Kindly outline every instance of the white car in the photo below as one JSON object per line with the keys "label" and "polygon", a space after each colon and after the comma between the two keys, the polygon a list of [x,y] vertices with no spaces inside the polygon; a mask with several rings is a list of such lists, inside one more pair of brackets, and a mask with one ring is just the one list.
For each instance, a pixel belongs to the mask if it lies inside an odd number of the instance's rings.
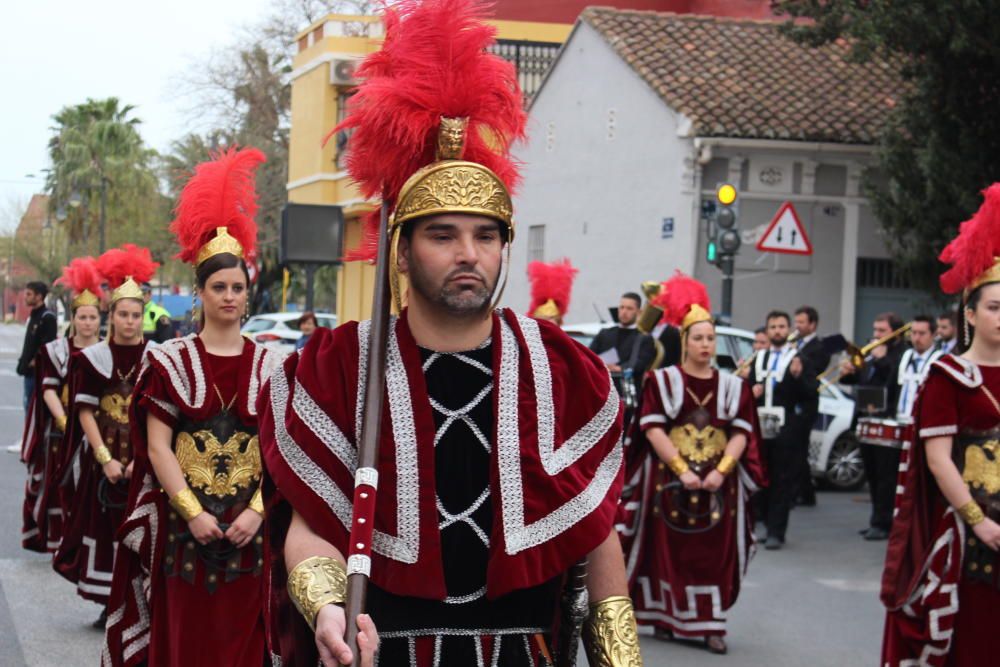
{"label": "white car", "polygon": [[[298,312],[284,312],[253,315],[243,326],[240,332],[266,347],[280,349],[284,351],[294,351],[296,342],[303,334],[298,328],[298,322],[303,314]],[[335,328],[337,323],[336,315],[323,312],[316,312],[315,316],[320,327]]]}
{"label": "white car", "polygon": [[[809,454],[813,477],[823,481],[834,488],[847,490],[859,488],[865,480],[859,445],[853,431],[854,400],[842,392],[839,387],[821,380],[819,414],[810,435]],[[747,330],[724,326],[717,326],[717,366],[728,371],[736,370],[739,360],[746,358],[752,351],[753,333]],[[601,329],[613,325],[609,323],[592,322],[583,324],[563,325],[563,330],[570,336],[587,347]]]}

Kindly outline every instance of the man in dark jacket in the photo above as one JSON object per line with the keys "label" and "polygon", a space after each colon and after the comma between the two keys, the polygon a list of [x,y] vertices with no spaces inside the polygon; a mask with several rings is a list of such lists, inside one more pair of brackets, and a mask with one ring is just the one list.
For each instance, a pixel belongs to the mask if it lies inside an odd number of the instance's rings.
{"label": "man in dark jacket", "polygon": [[622,392],[621,379],[626,369],[630,370],[635,383],[636,392],[639,390],[643,376],[650,368],[655,359],[655,347],[652,337],[641,332],[636,326],[641,305],[641,298],[638,294],[629,292],[621,297],[618,312],[618,325],[601,330],[590,344],[590,349],[599,355],[605,362],[615,381],[617,388]]}
{"label": "man in dark jacket", "polygon": [[767,462],[770,487],[758,494],[758,509],[767,529],[765,548],[772,550],[781,548],[784,544],[790,510],[801,485],[803,448],[807,446],[808,436],[818,403],[816,376],[810,365],[800,358],[794,345],[787,342],[792,321],[786,312],[773,311],[768,314],[766,327],[770,346],[756,355],[749,379],[758,407],[762,430],[762,443]]}
{"label": "man in dark jacket", "polygon": [[[856,414],[877,417],[895,417],[899,395],[898,370],[901,359],[907,347],[900,337],[872,350],[870,359],[859,371],[846,358],[841,365],[841,383],[872,389],[880,389],[885,404],[875,405],[860,405],[860,401],[856,399]],[[868,528],[861,531],[866,540],[886,540],[891,525],[900,454],[900,450],[888,447],[869,445],[862,445],[860,449],[872,505]],[[877,316],[873,324],[873,340],[881,339],[904,325],[895,313],[887,312]]]}
{"label": "man in dark jacket", "polygon": [[[798,336],[795,342],[798,355],[810,368],[812,375],[820,375],[830,363],[831,355],[825,348],[822,340],[817,333],[819,318],[817,310],[811,306],[802,306],[794,312],[794,323]],[[809,459],[809,440],[812,427],[818,416],[818,402],[815,413],[804,415],[804,420],[809,422],[810,428],[806,435],[806,441],[801,450],[802,455],[800,476],[802,484],[799,493],[798,504],[808,506],[816,506],[816,496]]]}
{"label": "man in dark jacket", "polygon": [[21,355],[18,362],[16,372],[23,377],[24,388],[23,399],[23,404],[26,411],[34,391],[35,377],[35,358],[41,347],[55,339],[57,335],[57,320],[55,314],[46,308],[45,301],[48,291],[48,287],[45,283],[38,281],[33,281],[28,283],[24,291],[26,305],[32,309],[27,323],[25,337]]}

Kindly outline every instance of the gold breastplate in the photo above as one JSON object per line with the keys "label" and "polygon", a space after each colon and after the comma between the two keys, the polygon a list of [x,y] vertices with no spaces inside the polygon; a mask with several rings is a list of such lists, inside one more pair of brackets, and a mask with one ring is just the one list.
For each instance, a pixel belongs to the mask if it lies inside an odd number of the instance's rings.
{"label": "gold breastplate", "polygon": [[669,432],[669,437],[681,456],[694,468],[699,469],[713,465],[723,456],[728,440],[725,431],[710,424],[700,425],[691,422],[675,426]]}
{"label": "gold breastplate", "polygon": [[994,429],[990,431],[960,434],[954,448],[958,466],[962,473],[962,477],[976,500],[982,503],[996,505],[1000,510],[1000,429]]}
{"label": "gold breastplate", "polygon": [[255,490],[261,477],[262,467],[258,436],[237,430],[223,444],[211,430],[203,429],[190,433],[184,431],[178,432],[175,443],[175,454],[191,488],[222,500],[236,496],[242,491]]}

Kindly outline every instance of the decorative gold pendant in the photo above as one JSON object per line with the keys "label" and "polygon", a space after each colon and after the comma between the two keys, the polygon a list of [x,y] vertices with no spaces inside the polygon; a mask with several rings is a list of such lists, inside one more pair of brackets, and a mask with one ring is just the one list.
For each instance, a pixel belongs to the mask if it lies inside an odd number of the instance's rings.
{"label": "decorative gold pendant", "polygon": [[[241,489],[253,487],[260,479],[262,468],[258,437],[242,432],[237,432],[223,445],[210,430],[199,430],[192,434],[183,431],[178,433],[175,444],[175,456],[190,486],[219,498],[236,495]],[[203,452],[198,446],[199,441],[203,446]],[[240,451],[245,443],[245,449]]]}

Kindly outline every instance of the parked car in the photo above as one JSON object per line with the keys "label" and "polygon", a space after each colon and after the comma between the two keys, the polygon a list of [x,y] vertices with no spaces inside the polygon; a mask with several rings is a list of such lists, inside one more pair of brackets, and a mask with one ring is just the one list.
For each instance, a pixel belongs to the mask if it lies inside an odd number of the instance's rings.
{"label": "parked car", "polygon": [[[275,348],[290,352],[294,351],[296,342],[302,335],[298,328],[298,321],[302,314],[298,312],[283,312],[253,315],[243,326],[241,332],[248,336],[256,342],[270,348]],[[315,312],[317,322],[320,327],[335,328],[337,323],[336,315],[323,312]]]}
{"label": "parked car", "polygon": [[[846,490],[859,488],[864,483],[864,473],[860,453],[860,445],[855,437],[853,426],[854,400],[835,385],[821,380],[819,414],[810,435],[809,452],[813,477],[834,488]],[[717,325],[717,367],[731,372],[736,369],[740,360],[745,358],[752,352],[753,334],[749,330]],[[611,325],[607,323],[591,322],[563,326],[565,333],[587,347],[600,330]]]}

